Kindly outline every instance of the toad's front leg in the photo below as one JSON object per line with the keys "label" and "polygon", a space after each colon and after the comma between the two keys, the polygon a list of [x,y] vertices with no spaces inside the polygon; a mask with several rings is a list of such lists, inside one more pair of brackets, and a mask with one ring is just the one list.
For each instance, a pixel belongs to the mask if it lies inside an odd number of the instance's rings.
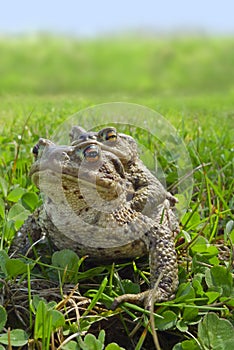
{"label": "toad's front leg", "polygon": [[175,295],[174,294],[178,286],[178,275],[177,258],[173,239],[173,235],[170,229],[162,225],[155,225],[145,234],[144,239],[149,251],[149,259],[151,279],[151,288],[144,292],[137,294],[127,294],[117,297],[114,301],[112,308],[116,308],[121,302],[128,302],[144,304],[146,308],[150,308],[152,303],[165,301],[173,299]]}

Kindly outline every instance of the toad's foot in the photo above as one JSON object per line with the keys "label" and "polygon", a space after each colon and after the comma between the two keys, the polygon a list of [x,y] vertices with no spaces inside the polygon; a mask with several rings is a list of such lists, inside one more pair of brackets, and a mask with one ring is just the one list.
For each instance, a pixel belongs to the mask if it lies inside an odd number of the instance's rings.
{"label": "toad's foot", "polygon": [[167,293],[159,287],[158,288],[152,289],[136,294],[126,294],[119,296],[115,298],[111,306],[111,309],[114,310],[121,304],[125,302],[127,302],[139,305],[144,305],[145,309],[150,310],[155,302],[161,302],[171,300],[176,296],[173,294],[169,294]]}
{"label": "toad's foot", "polygon": [[144,304],[145,308],[150,308],[156,302],[160,302],[169,300],[173,298],[178,285],[178,272],[176,254],[171,230],[167,227],[162,225],[155,225],[144,235],[145,242],[148,246],[151,274],[151,288],[147,291],[137,294],[127,294],[117,297],[113,303],[112,308],[116,308],[121,302],[131,302],[137,304]]}

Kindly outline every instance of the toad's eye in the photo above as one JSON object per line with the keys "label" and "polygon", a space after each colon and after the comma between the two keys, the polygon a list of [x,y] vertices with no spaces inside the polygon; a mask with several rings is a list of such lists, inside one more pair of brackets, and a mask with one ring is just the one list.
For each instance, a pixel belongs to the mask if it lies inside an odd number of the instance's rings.
{"label": "toad's eye", "polygon": [[36,160],[40,157],[45,148],[45,146],[44,145],[40,145],[39,143],[37,144],[33,147],[32,152]]}
{"label": "toad's eye", "polygon": [[35,157],[39,156],[38,155],[39,151],[39,144],[37,144],[33,147],[32,152]]}
{"label": "toad's eye", "polygon": [[83,150],[83,153],[84,157],[87,162],[97,162],[100,158],[101,154],[100,153],[100,149],[95,145],[91,145],[87,147]]}
{"label": "toad's eye", "polygon": [[102,131],[99,136],[100,136],[103,141],[109,141],[113,142],[117,140],[117,133],[115,129],[106,129]]}

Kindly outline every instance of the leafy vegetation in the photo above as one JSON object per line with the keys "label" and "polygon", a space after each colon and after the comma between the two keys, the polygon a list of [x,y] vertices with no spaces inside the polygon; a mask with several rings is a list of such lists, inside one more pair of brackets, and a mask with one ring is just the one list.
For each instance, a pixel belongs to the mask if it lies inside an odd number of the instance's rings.
{"label": "leafy vegetation", "polygon": [[[131,38],[111,40],[107,39],[86,42],[63,38],[33,38],[1,39],[0,124],[2,131],[0,135],[0,229],[1,238],[0,267],[0,286],[2,293],[0,312],[0,349],[7,345],[19,348],[29,343],[32,348],[55,349],[149,349],[160,344],[162,349],[203,349],[232,349],[234,316],[233,261],[234,228],[233,213],[233,172],[234,82],[233,71],[234,51],[233,38],[188,38],[135,40]],[[120,100],[145,105],[156,110],[172,123],[184,141],[192,161],[194,172],[194,182],[193,195],[188,210],[181,219],[181,230],[175,240],[178,254],[180,283],[175,299],[155,305],[154,315],[138,306],[126,303],[113,312],[109,308],[115,296],[124,292],[136,293],[147,285],[149,274],[147,260],[143,259],[113,265],[89,266],[85,259],[68,250],[46,256],[47,260],[9,257],[8,251],[13,238],[25,220],[42,202],[41,196],[28,177],[32,160],[31,149],[40,136],[49,138],[57,127],[70,116],[83,108],[100,103]],[[174,178],[173,167],[163,163],[169,187]],[[150,149],[151,145],[147,138],[143,146]],[[140,138],[137,130],[134,136]]]}

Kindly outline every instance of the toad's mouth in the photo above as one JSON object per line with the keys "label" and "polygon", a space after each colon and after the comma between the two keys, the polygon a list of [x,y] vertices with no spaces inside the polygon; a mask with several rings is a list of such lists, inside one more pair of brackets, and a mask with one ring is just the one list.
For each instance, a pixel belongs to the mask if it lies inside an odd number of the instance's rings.
{"label": "toad's mouth", "polygon": [[108,173],[108,167],[104,162],[99,168],[92,171],[84,167],[76,168],[68,167],[68,164],[59,164],[55,161],[53,162],[44,162],[33,167],[31,174],[32,180],[39,189],[48,197],[61,197],[64,195],[67,199],[72,197],[74,201],[79,201],[84,198],[88,199],[89,203],[96,202],[98,198],[109,202],[115,200],[121,196],[126,192],[126,181],[117,173]]}
{"label": "toad's mouth", "polygon": [[48,169],[41,172],[34,173],[33,180],[38,186],[45,196],[45,198],[50,198],[51,203],[56,206],[67,203],[72,210],[78,213],[80,209],[90,207],[100,211],[107,210],[115,210],[119,205],[125,201],[125,195],[126,191],[125,184],[120,180],[119,182],[108,179],[100,179],[95,181],[90,181],[84,178],[79,178],[66,174],[57,173]]}
{"label": "toad's mouth", "polygon": [[72,171],[65,169],[60,170],[62,171],[56,171],[59,169],[51,168],[42,168],[38,170],[31,173],[32,180],[37,187],[41,189],[41,184],[46,182],[49,184],[68,183],[71,187],[79,185],[86,186],[92,188],[99,188],[105,190],[109,190],[116,187],[124,185],[124,181],[121,177],[114,179],[111,175],[107,174],[94,174],[87,172],[82,172],[78,170],[75,171],[74,168]]}
{"label": "toad's mouth", "polygon": [[69,147],[52,145],[43,139],[39,142],[44,146],[44,150],[41,154],[37,156],[36,160],[31,169],[30,174],[32,180],[35,184],[45,195],[49,196],[53,195],[58,198],[62,196],[61,191],[67,196],[79,199],[85,193],[87,197],[92,198],[95,202],[100,195],[102,199],[110,201],[117,198],[126,192],[126,182],[123,165],[117,156],[107,151],[102,150],[95,142],[84,142],[78,145],[70,146]]}

